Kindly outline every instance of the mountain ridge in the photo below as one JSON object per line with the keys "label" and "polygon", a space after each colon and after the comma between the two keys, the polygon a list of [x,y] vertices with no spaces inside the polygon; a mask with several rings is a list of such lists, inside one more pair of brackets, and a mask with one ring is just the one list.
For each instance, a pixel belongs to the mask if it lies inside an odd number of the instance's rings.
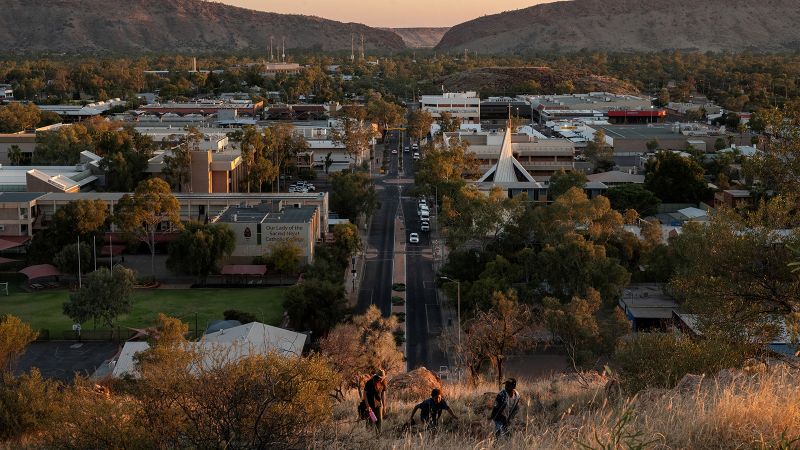
{"label": "mountain ridge", "polygon": [[702,2],[691,0],[675,0],[668,2],[649,0],[571,0],[537,5],[527,8],[478,18],[453,27],[445,34],[436,48],[440,50],[462,51],[465,47],[472,51],[498,54],[507,53],[568,52],[584,50],[597,51],[630,52],[676,50],[726,52],[772,52],[797,51],[800,47],[800,28],[793,25],[800,21],[800,12],[796,0],[762,0],[758,2],[739,0],[706,0]]}
{"label": "mountain ridge", "polygon": [[402,39],[395,33],[355,23],[343,23],[312,16],[290,15],[256,11],[218,3],[194,0],[5,0],[4,12],[0,17],[0,41],[6,43],[0,53],[13,54],[48,53],[140,53],[185,52],[192,53],[268,51],[271,36],[277,49],[285,36],[287,49],[330,51],[350,49],[351,35],[364,36],[367,49],[394,50],[406,49]]}

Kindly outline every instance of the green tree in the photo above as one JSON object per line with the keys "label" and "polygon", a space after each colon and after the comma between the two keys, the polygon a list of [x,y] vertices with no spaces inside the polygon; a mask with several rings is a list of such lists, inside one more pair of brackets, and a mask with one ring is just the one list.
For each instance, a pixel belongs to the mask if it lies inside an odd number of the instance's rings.
{"label": "green tree", "polygon": [[704,177],[704,169],[695,161],[672,152],[660,151],[646,163],[645,188],[653,193],[665,203],[698,203],[707,197],[710,192]]}
{"label": "green tree", "polygon": [[266,153],[262,159],[256,159],[256,165],[260,179],[266,182],[278,180],[278,190],[280,190],[280,180],[278,175],[284,172],[285,169],[296,161],[297,155],[308,150],[308,144],[303,136],[294,132],[294,127],[289,124],[276,124],[264,129],[264,137],[266,148]]}
{"label": "green tree", "polygon": [[759,146],[760,151],[746,161],[743,168],[745,173],[750,179],[757,180],[759,185],[764,189],[787,194],[792,194],[800,191],[800,101],[793,101],[788,103],[781,109],[764,109],[757,114],[758,122],[750,125],[754,129],[763,129],[763,145]]}
{"label": "green tree", "polygon": [[782,230],[792,229],[800,224],[796,216],[796,198],[779,196],[760,204],[755,211],[740,214],[728,209],[721,209],[712,215],[710,223],[706,225],[690,224],[684,227],[683,234],[671,239],[670,246],[676,257],[676,272],[670,283],[671,288],[687,310],[698,315],[697,325],[705,335],[721,335],[724,339],[744,345],[754,342],[770,342],[779,332],[787,317],[800,309],[800,279],[793,274],[788,266],[793,256],[784,245],[797,246],[800,238],[795,232],[784,236]]}
{"label": "green tree", "polygon": [[496,378],[499,385],[503,380],[503,370],[506,358],[510,352],[528,348],[532,343],[531,331],[533,327],[531,311],[527,306],[519,302],[515,291],[511,290],[504,292],[495,292],[492,296],[493,307],[487,311],[480,311],[467,329],[471,341],[490,362],[495,370]]}
{"label": "green tree", "polygon": [[409,135],[417,140],[421,140],[430,133],[431,126],[434,122],[434,118],[428,111],[422,110],[415,110],[410,113],[408,117],[408,124],[407,131]]}
{"label": "green tree", "polygon": [[73,125],[62,127],[55,131],[49,131],[37,133],[36,142],[37,142],[33,156],[33,162],[36,164],[47,165],[68,165],[77,164],[80,159],[80,153],[84,151],[94,152],[94,139],[85,125],[81,124],[73,124]]}
{"label": "green tree", "polygon": [[152,138],[137,132],[133,127],[126,127],[120,130],[110,130],[99,133],[95,138],[95,152],[104,158],[100,163],[100,168],[106,172],[106,189],[110,191],[123,192],[131,192],[139,182],[148,177],[146,172],[148,161],[154,154],[155,148]]}
{"label": "green tree", "polygon": [[176,239],[170,243],[169,254],[166,264],[169,269],[175,272],[191,274],[196,277],[201,285],[205,285],[209,274],[219,270],[220,259],[232,254],[236,245],[236,239],[232,230],[226,224],[203,224],[192,222],[186,226]]}
{"label": "green tree", "polygon": [[50,230],[55,233],[59,242],[63,245],[74,241],[76,235],[85,240],[97,235],[106,228],[109,218],[109,209],[107,203],[101,199],[93,200],[79,199],[68,203],[64,206],[57,210],[52,219]]}
{"label": "green tree", "polygon": [[344,286],[340,283],[317,279],[308,279],[290,288],[287,292],[284,305],[294,330],[311,330],[315,338],[324,336],[343,319],[347,311],[347,299]]}
{"label": "green tree", "polygon": [[391,376],[404,370],[404,355],[398,348],[393,334],[398,324],[397,317],[393,315],[387,318],[383,317],[379,309],[372,304],[363,315],[354,316],[351,322],[337,325],[331,332],[320,341],[320,353],[327,358],[332,368],[341,375],[342,385],[337,389],[336,394],[339,399],[344,399],[347,389],[354,389],[359,388],[361,377],[374,373],[378,369],[382,369]]}
{"label": "green tree", "polygon": [[565,172],[563,168],[551,176],[548,192],[548,198],[553,200],[574,187],[582,189],[588,180],[584,173],[577,171]]}
{"label": "green tree", "polygon": [[651,216],[657,214],[661,201],[657,196],[640,184],[623,184],[625,185],[614,186],[608,189],[604,195],[608,198],[613,208],[618,211],[635,210],[641,217]]}
{"label": "green tree", "polygon": [[427,147],[424,156],[415,165],[415,184],[420,192],[427,195],[438,194],[440,199],[446,195],[453,199],[466,183],[464,179],[476,179],[480,176],[479,163],[474,152],[469,151],[468,144],[453,140],[446,146],[438,142],[433,145]]}
{"label": "green tree", "polygon": [[346,218],[355,223],[362,214],[369,217],[378,205],[377,195],[373,184],[369,174],[360,172],[340,172],[331,175],[331,186],[330,199],[331,209],[335,211],[341,216]]}
{"label": "green tree", "polygon": [[191,185],[191,161],[193,152],[198,152],[200,149],[200,143],[203,139],[203,135],[196,127],[189,127],[187,133],[176,146],[163,156],[164,164],[162,171],[167,181],[181,193],[185,187]]}
{"label": "green tree", "polygon": [[613,169],[614,165],[613,156],[613,150],[606,142],[606,136],[604,131],[601,129],[595,132],[593,140],[588,143],[584,152],[585,156],[591,161],[594,167],[595,171],[603,172]]}
{"label": "green tree", "polygon": [[379,131],[384,138],[387,130],[387,129],[395,127],[403,123],[405,110],[398,104],[384,100],[379,94],[370,97],[367,103],[366,109],[367,118],[377,125]]}
{"label": "green tree", "polygon": [[63,313],[77,323],[84,323],[91,319],[113,329],[114,322],[119,314],[124,314],[130,312],[132,305],[132,297],[135,281],[135,276],[133,271],[122,266],[118,265],[114,267],[113,272],[104,267],[88,275],[80,290],[71,293],[69,301],[63,304]]}
{"label": "green tree", "polygon": [[8,152],[8,158],[12,166],[19,166],[26,162],[31,162],[28,154],[22,152],[22,151],[18,145],[10,145]]}
{"label": "green tree", "polygon": [[32,329],[29,325],[23,322],[17,317],[10,315],[4,315],[0,320],[0,376],[13,373],[19,359],[24,353],[28,345],[37,338],[38,333]]}
{"label": "green tree", "polygon": [[78,274],[79,259],[80,257],[80,269],[81,273],[86,273],[92,270],[93,264],[93,251],[92,246],[85,242],[80,242],[80,248],[77,242],[65,246],[53,256],[53,264],[63,273]]}
{"label": "green tree", "polygon": [[4,107],[0,107],[0,132],[5,133],[14,133],[26,130],[35,129],[41,120],[41,112],[37,106],[33,104],[11,103]]}
{"label": "green tree", "polygon": [[347,223],[334,226],[333,231],[335,246],[342,259],[348,261],[350,257],[362,249],[362,244],[357,225]]}
{"label": "green tree", "polygon": [[140,182],[133,194],[125,194],[118,203],[114,221],[123,232],[147,245],[151,254],[151,274],[155,278],[155,267],[154,262],[155,254],[156,234],[164,223],[171,229],[181,229],[180,216],[180,204],[172,193],[168,184],[162,180],[155,178]]}
{"label": "green tree", "polygon": [[333,142],[343,145],[348,155],[353,158],[354,165],[357,166],[361,164],[370,147],[371,142],[374,137],[374,132],[371,126],[367,121],[366,112],[364,108],[356,105],[345,105],[338,113],[337,118],[339,122],[339,126],[333,131]]}
{"label": "green tree", "polygon": [[748,355],[748,351],[728,341],[714,338],[698,340],[693,340],[684,334],[662,333],[637,333],[629,338],[621,341],[614,355],[613,362],[620,370],[623,386],[633,392],[648,388],[673,388],[687,374],[712,374],[724,369],[740,366]]}
{"label": "green tree", "polygon": [[295,240],[289,239],[276,242],[271,246],[269,256],[267,259],[272,266],[281,274],[281,283],[283,283],[283,276],[286,274],[296,274],[300,269],[300,263],[303,256],[302,250]]}
{"label": "green tree", "polygon": [[445,111],[440,114],[438,122],[441,128],[441,133],[453,132],[458,131],[461,126],[461,119],[458,117],[454,117],[450,112]]}

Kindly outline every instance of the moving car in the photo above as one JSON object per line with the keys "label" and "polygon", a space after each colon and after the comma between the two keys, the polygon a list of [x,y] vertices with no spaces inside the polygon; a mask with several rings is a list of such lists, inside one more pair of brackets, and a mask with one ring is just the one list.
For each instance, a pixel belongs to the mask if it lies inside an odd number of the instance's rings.
{"label": "moving car", "polygon": [[413,158],[415,161],[420,159],[420,156],[419,152],[414,152],[413,157]]}
{"label": "moving car", "polygon": [[413,244],[415,244],[419,243],[419,234],[417,233],[411,233],[409,237],[409,242]]}
{"label": "moving car", "polygon": [[410,147],[409,146],[405,146],[404,148],[404,152],[408,153],[410,151]]}
{"label": "moving car", "polygon": [[398,153],[397,149],[392,149],[391,154],[398,154]]}

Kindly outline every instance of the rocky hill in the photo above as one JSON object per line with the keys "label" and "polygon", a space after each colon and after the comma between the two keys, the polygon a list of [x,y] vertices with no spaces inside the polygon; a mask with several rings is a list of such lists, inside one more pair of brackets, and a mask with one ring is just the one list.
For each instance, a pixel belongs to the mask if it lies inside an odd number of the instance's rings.
{"label": "rocky hill", "polygon": [[677,49],[698,51],[765,52],[795,51],[800,49],[800,9],[797,0],[675,0],[667,2],[655,0],[574,0],[539,5],[528,8],[479,18],[451,28],[442,39],[436,49],[460,51],[464,49],[487,53],[527,53],[543,51],[569,52],[583,49],[609,51],[656,51]]}
{"label": "rocky hill", "polygon": [[389,29],[401,37],[408,48],[433,48],[439,43],[444,35],[450,28],[397,28]]}
{"label": "rocky hill", "polygon": [[353,23],[344,23],[308,16],[267,13],[198,0],[4,0],[0,24],[0,52],[17,54],[44,53],[150,53],[185,52],[190,53],[260,51],[268,49],[271,35],[277,46],[285,36],[287,49],[312,49],[324,51],[350,49],[351,33],[364,34],[366,47],[370,49],[397,50],[405,48],[403,41],[396,33]]}
{"label": "rocky hill", "polygon": [[462,91],[478,89],[483,96],[517,93],[558,92],[560,83],[571,82],[577,92],[605,92],[636,95],[640,92],[630,83],[611,77],[594,75],[586,71],[574,71],[554,70],[548,67],[486,67],[472,69],[432,79],[432,84],[436,86],[443,85],[448,91]]}

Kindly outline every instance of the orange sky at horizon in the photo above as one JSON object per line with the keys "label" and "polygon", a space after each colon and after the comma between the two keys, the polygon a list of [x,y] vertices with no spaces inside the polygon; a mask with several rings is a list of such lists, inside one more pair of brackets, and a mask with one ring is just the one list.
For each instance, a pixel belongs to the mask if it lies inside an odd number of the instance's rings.
{"label": "orange sky at horizon", "polygon": [[307,0],[216,0],[223,3],[263,11],[312,15],[338,21],[363,23],[370,26],[399,28],[410,27],[449,27],[485,15],[529,7],[536,4],[549,2],[555,0],[500,0],[494,2],[483,0]]}

